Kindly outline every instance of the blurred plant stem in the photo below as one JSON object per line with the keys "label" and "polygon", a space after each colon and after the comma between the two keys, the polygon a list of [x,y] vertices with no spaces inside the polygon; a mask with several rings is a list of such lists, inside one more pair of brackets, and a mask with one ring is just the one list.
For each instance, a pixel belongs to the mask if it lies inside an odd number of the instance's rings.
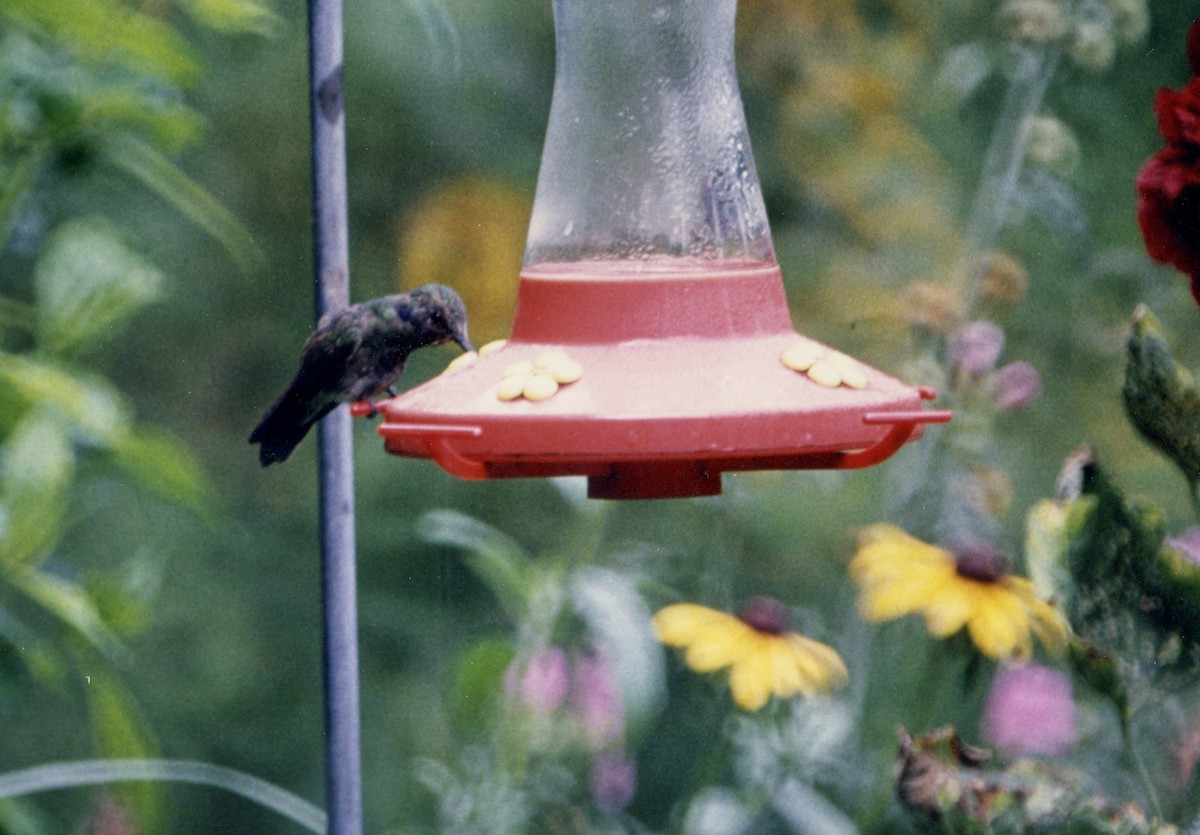
{"label": "blurred plant stem", "polygon": [[1159,821],[1165,821],[1161,803],[1151,775],[1137,745],[1132,730],[1132,718],[1133,710],[1127,700],[1115,700],[1118,712],[1123,743],[1133,764],[1136,775],[1154,817]]}
{"label": "blurred plant stem", "polygon": [[11,798],[64,789],[117,783],[164,782],[201,785],[225,790],[286,817],[305,829],[317,833],[326,832],[326,814],[302,798],[260,778],[232,769],[199,762],[179,760],[130,758],[57,762],[0,774],[0,798]]}
{"label": "blurred plant stem", "polygon": [[[995,250],[1020,188],[1021,175],[1026,163],[1031,120],[1037,115],[1061,61],[1061,48],[1050,44],[1018,44],[1014,46],[1015,66],[1009,71],[1007,88],[993,127],[973,200],[966,220],[958,269],[951,280],[961,301],[960,314],[968,324],[981,299],[988,270],[982,255]],[[900,515],[909,531],[981,535],[991,533],[985,530],[961,530],[963,519],[975,519],[976,524],[990,525],[978,511],[959,519],[954,506],[963,499],[950,483],[958,469],[987,471],[984,452],[990,444],[996,409],[990,392],[978,384],[994,367],[974,375],[961,373],[948,333],[958,322],[951,322],[926,343],[919,368],[941,365],[957,417],[948,428],[936,434],[921,455],[916,487]],[[936,499],[931,520],[928,504],[921,497]],[[998,345],[1003,346],[1002,331]]]}
{"label": "blurred plant stem", "polygon": [[[1040,110],[1050,83],[1060,63],[1060,53],[1057,48],[1041,46],[1020,47],[1016,67],[1012,74],[1001,109],[997,117],[982,169],[981,177],[964,235],[965,263],[971,263],[972,257],[995,246],[1016,195],[1019,178],[1025,162],[1030,120]],[[984,277],[982,270],[966,272],[963,296],[968,315],[978,302]]]}

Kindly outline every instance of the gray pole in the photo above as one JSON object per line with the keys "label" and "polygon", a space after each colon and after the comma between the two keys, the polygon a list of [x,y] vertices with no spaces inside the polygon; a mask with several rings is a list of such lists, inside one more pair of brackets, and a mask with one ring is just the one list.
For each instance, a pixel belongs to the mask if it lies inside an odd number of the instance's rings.
{"label": "gray pole", "polygon": [[[324,638],[326,753],[326,801],[329,835],[361,835],[362,817],[353,474],[350,414],[343,405],[321,421],[318,432]],[[309,0],[316,316],[349,305],[349,272],[344,103],[342,83],[343,31],[341,0]]]}

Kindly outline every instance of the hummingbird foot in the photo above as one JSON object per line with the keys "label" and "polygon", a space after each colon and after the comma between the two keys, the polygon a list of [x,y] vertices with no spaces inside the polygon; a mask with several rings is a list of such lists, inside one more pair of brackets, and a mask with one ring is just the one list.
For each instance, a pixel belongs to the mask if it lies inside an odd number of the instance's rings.
{"label": "hummingbird foot", "polygon": [[377,407],[375,402],[370,400],[353,401],[350,405],[350,412],[352,417],[359,418],[373,419],[382,413]]}

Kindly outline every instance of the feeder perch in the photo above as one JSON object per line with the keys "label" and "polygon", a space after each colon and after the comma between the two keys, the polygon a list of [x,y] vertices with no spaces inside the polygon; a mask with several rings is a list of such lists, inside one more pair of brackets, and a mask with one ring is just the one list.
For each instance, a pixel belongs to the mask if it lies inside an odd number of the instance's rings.
{"label": "feeder perch", "polygon": [[921,433],[925,424],[949,421],[949,411],[922,408],[935,392],[905,384],[794,331],[752,157],[733,65],[734,0],[554,0],[557,60],[554,94],[511,335],[503,345],[462,360],[429,382],[375,405],[384,417],[378,430],[390,454],[432,459],[448,472],[464,479],[585,475],[592,498],[655,498],[719,494],[722,472],[769,469],[852,469],[878,464]]}

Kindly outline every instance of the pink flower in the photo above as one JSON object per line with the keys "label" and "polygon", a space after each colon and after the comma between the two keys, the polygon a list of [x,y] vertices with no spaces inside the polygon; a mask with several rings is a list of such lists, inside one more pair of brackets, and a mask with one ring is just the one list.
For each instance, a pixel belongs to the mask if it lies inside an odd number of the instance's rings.
{"label": "pink flower", "polygon": [[571,697],[571,705],[583,728],[589,743],[594,750],[600,750],[622,739],[624,731],[624,707],[615,672],[609,658],[601,650],[594,650],[577,658]]}
{"label": "pink flower", "polygon": [[1055,756],[1065,754],[1077,741],[1076,709],[1068,676],[1058,670],[1034,664],[1001,667],[994,678],[986,701],[982,723],[985,737],[1007,757],[1018,757],[1037,754]]}
{"label": "pink flower", "polygon": [[535,712],[545,714],[554,711],[563,704],[567,696],[570,680],[569,664],[565,653],[560,647],[548,647],[537,652],[530,657],[522,670],[516,660],[510,665],[505,677],[505,690],[511,696],[519,697],[521,701]]}
{"label": "pink flower", "polygon": [[989,321],[970,321],[960,326],[949,336],[948,351],[949,366],[956,371],[977,378],[989,373],[995,366],[1002,352],[1005,341],[1004,331],[999,326]]}
{"label": "pink flower", "polygon": [[1200,565],[1200,527],[1193,526],[1186,529],[1177,536],[1168,536],[1165,541],[1167,545],[1180,553],[1195,564]]}

